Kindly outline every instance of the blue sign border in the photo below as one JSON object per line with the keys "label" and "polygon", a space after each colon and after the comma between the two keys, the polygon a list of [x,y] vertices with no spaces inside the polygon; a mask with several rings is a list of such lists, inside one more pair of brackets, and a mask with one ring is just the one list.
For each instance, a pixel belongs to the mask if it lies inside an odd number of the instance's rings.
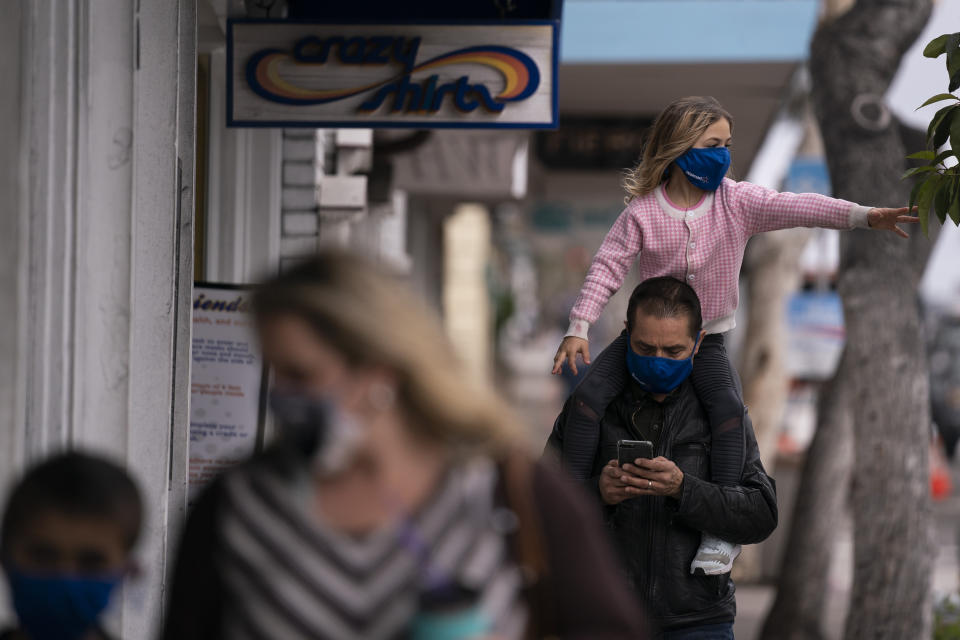
{"label": "blue sign border", "polygon": [[[465,21],[461,22],[420,20],[411,22],[355,21],[348,23],[332,23],[314,20],[295,20],[239,18],[227,20],[226,45],[226,126],[233,128],[385,128],[408,129],[558,129],[558,77],[560,20],[477,21]],[[416,122],[390,121],[258,121],[238,120],[233,117],[233,24],[285,24],[335,26],[378,25],[474,26],[552,26],[552,54],[551,121],[531,123],[515,122],[502,123],[496,122],[443,122],[433,123],[420,121]]]}

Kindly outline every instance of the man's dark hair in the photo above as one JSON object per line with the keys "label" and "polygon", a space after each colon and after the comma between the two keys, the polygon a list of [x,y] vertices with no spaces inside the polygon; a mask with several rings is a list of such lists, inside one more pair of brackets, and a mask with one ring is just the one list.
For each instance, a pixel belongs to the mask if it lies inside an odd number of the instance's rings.
{"label": "man's dark hair", "polygon": [[97,518],[114,522],[122,532],[128,551],[132,548],[140,532],[142,516],[142,501],[136,484],[123,468],[103,458],[78,452],[69,452],[56,455],[30,468],[12,490],[7,501],[0,530],[0,554],[7,555],[12,542],[31,519],[45,512],[55,512],[71,517]]}
{"label": "man's dark hair", "polygon": [[646,279],[633,290],[628,303],[627,320],[628,333],[632,333],[638,309],[649,315],[659,318],[674,317],[682,314],[687,316],[689,321],[689,330],[691,338],[696,342],[702,325],[702,315],[700,301],[694,289],[681,280],[667,276]]}

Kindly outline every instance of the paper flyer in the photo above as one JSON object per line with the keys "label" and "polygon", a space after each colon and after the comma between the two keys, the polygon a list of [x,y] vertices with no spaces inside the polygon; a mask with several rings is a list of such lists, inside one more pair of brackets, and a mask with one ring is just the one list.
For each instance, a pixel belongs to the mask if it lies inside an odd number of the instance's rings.
{"label": "paper flyer", "polygon": [[201,488],[222,470],[246,459],[256,450],[261,429],[264,368],[262,359],[257,349],[249,305],[250,289],[225,285],[199,284],[194,287],[192,317],[191,418],[189,452],[189,500],[193,500]]}

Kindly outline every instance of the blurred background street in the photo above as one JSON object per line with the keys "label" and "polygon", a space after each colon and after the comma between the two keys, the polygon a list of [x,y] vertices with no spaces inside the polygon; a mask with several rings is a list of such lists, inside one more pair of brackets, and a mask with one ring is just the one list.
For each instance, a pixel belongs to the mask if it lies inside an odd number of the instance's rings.
{"label": "blurred background street", "polygon": [[[635,165],[654,117],[671,101],[687,95],[714,96],[734,117],[731,177],[781,191],[820,193],[874,207],[906,206],[912,182],[894,179],[915,164],[906,153],[956,149],[960,128],[944,129],[931,150],[925,132],[943,104],[918,105],[949,87],[944,58],[923,57],[926,42],[960,28],[960,0],[490,0],[326,3],[300,0],[7,0],[0,22],[0,189],[4,229],[0,240],[0,466],[0,490],[6,490],[27,465],[63,448],[90,448],[136,471],[150,514],[139,549],[143,578],[125,588],[111,624],[127,638],[146,639],[157,628],[174,551],[188,506],[212,477],[263,448],[276,433],[266,400],[269,383],[249,318],[227,321],[217,314],[248,310],[251,286],[330,246],[348,249],[398,273],[437,316],[473,380],[494,387],[522,417],[531,451],[538,455],[566,398],[582,376],[549,373],[592,258],[624,206],[623,173]],[[736,327],[727,337],[730,357],[740,374],[764,464],[779,486],[780,525],[767,542],[746,548],[733,569],[738,591],[737,639],[779,640],[762,629],[787,570],[809,566],[809,544],[828,560],[829,574],[811,576],[801,600],[822,598],[827,638],[844,638],[857,551],[855,517],[907,513],[923,532],[930,509],[931,535],[876,549],[928,574],[933,594],[915,588],[925,614],[946,598],[960,598],[960,459],[954,455],[960,432],[960,229],[931,215],[930,231],[894,246],[856,232],[801,228],[757,235],[749,242],[741,273]],[[593,357],[620,333],[637,272],[634,267],[589,333]],[[890,591],[859,595],[864,611],[890,610]],[[925,206],[956,204],[960,191],[943,189],[919,199]],[[829,477],[815,489],[803,472],[828,457]],[[828,522],[829,540],[804,539],[805,522]],[[880,459],[903,461],[891,479],[865,464]],[[907,404],[913,413],[899,431],[883,420]],[[824,391],[843,381],[842,410],[832,411]],[[880,332],[901,322],[911,341]],[[808,551],[787,548],[792,531]],[[956,156],[936,171],[955,175]],[[882,60],[903,48],[903,60]],[[883,159],[882,179],[870,172]],[[856,18],[871,28],[849,29]]]}

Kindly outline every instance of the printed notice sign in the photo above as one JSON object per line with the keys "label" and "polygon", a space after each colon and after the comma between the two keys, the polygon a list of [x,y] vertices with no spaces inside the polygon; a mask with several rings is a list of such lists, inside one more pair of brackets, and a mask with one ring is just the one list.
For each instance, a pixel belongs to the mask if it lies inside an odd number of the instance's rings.
{"label": "printed notice sign", "polygon": [[224,469],[249,457],[256,450],[262,419],[262,394],[264,371],[262,359],[257,350],[249,306],[249,289],[223,285],[197,284],[193,293],[192,327],[191,419],[189,453],[189,497],[191,501],[203,485]]}

